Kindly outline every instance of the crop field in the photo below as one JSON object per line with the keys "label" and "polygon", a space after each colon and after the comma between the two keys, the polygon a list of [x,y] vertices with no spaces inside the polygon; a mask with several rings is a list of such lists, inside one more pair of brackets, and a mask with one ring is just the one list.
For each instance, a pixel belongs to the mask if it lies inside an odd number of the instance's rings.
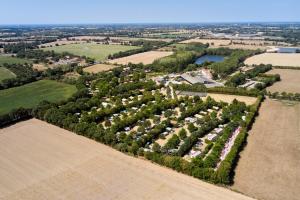
{"label": "crop field", "polygon": [[205,44],[208,43],[212,46],[218,46],[218,47],[222,46],[226,46],[230,44],[230,40],[225,40],[209,39],[201,39],[197,38],[195,39],[191,39],[180,42],[182,44],[197,43],[201,43]]}
{"label": "crop field", "polygon": [[69,97],[76,92],[76,87],[71,85],[54,81],[46,80],[39,81],[28,84],[18,87],[8,89],[0,91],[0,115],[7,113],[13,109],[21,107],[28,108],[34,107],[40,102],[44,100],[55,102],[67,99]]}
{"label": "crop field", "polygon": [[80,44],[71,44],[59,46],[43,48],[43,50],[53,50],[58,53],[67,52],[68,52],[75,55],[81,56],[85,56],[96,59],[96,60],[101,61],[106,59],[108,55],[124,51],[126,51],[140,48],[138,47],[133,46],[117,45],[107,45],[92,43],[84,43]]}
{"label": "crop field", "polygon": [[259,199],[272,200],[299,200],[299,188],[300,172],[299,168],[300,164],[300,137],[299,133],[300,109],[300,104],[296,103],[295,105],[285,104],[279,101],[275,101],[267,99],[262,105],[257,119],[253,126],[252,130],[249,132],[248,143],[245,149],[241,154],[241,157],[238,163],[234,180],[233,190],[234,189],[248,195]]}
{"label": "crop field", "polygon": [[43,64],[33,64],[32,68],[38,71],[44,71],[48,69],[48,67],[47,67]]}
{"label": "crop field", "polygon": [[245,62],[245,64],[250,65],[269,64],[273,65],[274,66],[281,66],[296,67],[300,67],[300,54],[298,53],[263,53],[265,54],[261,54],[248,58]]}
{"label": "crop field", "polygon": [[95,65],[94,65],[84,68],[83,71],[91,73],[97,73],[105,71],[108,71],[117,67],[119,67],[115,65],[103,64],[97,64]]}
{"label": "crop field", "polygon": [[275,83],[270,87],[267,88],[267,90],[273,93],[276,92],[283,92],[300,93],[300,70],[282,69],[274,69],[266,73],[269,74],[279,74],[281,78],[281,81]]}
{"label": "crop field", "polygon": [[247,105],[251,105],[255,103],[257,99],[254,97],[242,96],[234,95],[218,94],[209,93],[208,96],[209,96],[217,101],[222,101],[228,103],[230,103],[235,99],[242,102],[246,103]]}
{"label": "crop field", "polygon": [[16,77],[16,75],[14,73],[7,69],[3,67],[0,67],[0,82],[5,79],[7,79]]}
{"label": "crop field", "polygon": [[5,199],[9,200],[18,199],[29,200],[52,199],[121,199],[145,199],[152,200],[156,199],[191,200],[197,199],[202,200],[210,199],[211,200],[249,200],[253,199],[224,188],[212,185],[159,166],[144,160],[131,157],[123,154],[109,147],[57,127],[35,119],[31,119],[0,130],[0,180],[0,199]]}
{"label": "crop field", "polygon": [[115,64],[126,65],[129,63],[137,64],[142,63],[146,65],[146,64],[150,64],[154,62],[156,60],[164,57],[169,56],[173,54],[173,52],[157,51],[151,51],[147,52],[136,54],[129,56],[121,58],[110,60],[109,63]]}
{"label": "crop field", "polygon": [[289,45],[290,44],[279,42],[268,41],[258,40],[229,40],[221,39],[201,39],[197,38],[195,39],[191,39],[180,42],[183,44],[194,43],[201,43],[206,44],[206,43],[210,44],[210,47],[213,48],[225,47],[233,49],[245,49],[254,50],[259,49],[264,50],[268,48],[268,46],[280,45],[285,46]]}
{"label": "crop field", "polygon": [[14,57],[6,56],[1,56],[0,54],[0,66],[4,66],[2,65],[6,63],[9,64],[21,64],[28,63],[32,63],[32,61],[24,59]]}
{"label": "crop field", "polygon": [[[145,40],[150,41],[160,41],[171,42],[172,40],[173,39],[156,38],[139,37],[110,37],[109,36],[110,40],[114,40],[129,41]],[[69,39],[73,39],[77,41],[95,40],[102,40],[106,38],[102,36],[75,36],[77,37],[72,37]]]}

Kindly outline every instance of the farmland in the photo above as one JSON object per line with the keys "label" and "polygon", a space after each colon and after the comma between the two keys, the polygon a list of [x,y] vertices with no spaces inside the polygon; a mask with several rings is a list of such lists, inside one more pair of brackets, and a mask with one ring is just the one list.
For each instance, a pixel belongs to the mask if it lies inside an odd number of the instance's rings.
{"label": "farmland", "polygon": [[284,43],[279,43],[270,41],[258,40],[238,40],[236,39],[232,40],[226,39],[228,40],[222,39],[203,39],[195,38],[197,39],[192,39],[183,41],[181,42],[182,44],[195,43],[201,43],[205,44],[208,43],[212,49],[213,48],[225,47],[233,49],[245,49],[254,50],[259,49],[263,50],[267,49],[268,46],[281,44],[282,45],[288,45]]}
{"label": "farmland", "polygon": [[59,101],[64,100],[71,96],[76,90],[75,86],[72,86],[67,84],[61,83],[54,81],[44,80],[28,84],[18,87],[8,89],[0,91],[0,114],[5,114],[14,109],[21,107],[27,108],[31,108],[35,106],[40,102],[44,100],[55,102]]}
{"label": "farmland", "polygon": [[267,89],[269,91],[273,93],[276,92],[285,92],[290,93],[288,92],[295,93],[300,93],[300,78],[299,80],[300,74],[300,70],[282,69],[274,69],[270,71],[269,70],[268,74],[279,74],[281,78],[281,81],[276,83]]}
{"label": "farmland", "polygon": [[280,102],[267,99],[262,105],[259,116],[249,134],[248,143],[245,149],[242,153],[236,169],[235,181],[233,188],[245,194],[259,199],[272,200],[299,200],[299,188],[300,172],[299,168],[300,164],[300,138],[299,134],[300,106],[298,103],[292,106]]}
{"label": "farmland", "polygon": [[14,57],[6,56],[1,56],[0,54],[0,66],[4,66],[2,65],[6,63],[9,64],[21,64],[28,63],[32,63],[32,61],[24,59]]}
{"label": "farmland", "polygon": [[0,82],[5,79],[7,79],[16,77],[16,75],[14,73],[3,67],[0,67]]}
{"label": "farmland", "polygon": [[71,44],[58,46],[52,47],[43,48],[43,50],[53,50],[58,53],[68,52],[75,55],[81,56],[85,56],[96,59],[98,61],[102,61],[106,59],[111,54],[117,53],[121,51],[126,51],[140,48],[138,47],[133,46],[117,45],[107,45],[92,43],[83,43],[81,44]]}
{"label": "farmland", "polygon": [[[234,95],[218,94],[209,93],[208,96],[209,96],[217,101],[222,101],[228,103],[233,103],[231,102],[235,99],[239,101],[244,102],[248,105],[251,105],[255,103],[256,99],[257,98],[252,97],[242,96]],[[204,98],[205,99],[208,97]]]}
{"label": "farmland", "polygon": [[[151,199],[218,199],[233,200],[237,199],[292,200],[299,198],[300,139],[299,135],[300,107],[300,67],[298,54],[271,54],[262,52],[284,51],[299,52],[294,48],[274,48],[300,45],[300,24],[223,23],[206,24],[127,24],[49,25],[0,27],[0,40],[8,43],[0,43],[1,55],[11,55],[8,65],[0,65],[0,80],[10,76],[10,79],[0,82],[0,199]],[[259,63],[249,64],[249,60],[259,58]],[[30,63],[24,63],[28,59]]]}
{"label": "farmland", "polygon": [[155,51],[148,51],[150,52],[146,52],[133,55],[125,57],[112,60],[109,61],[110,63],[115,64],[125,65],[129,63],[137,64],[142,63],[146,65],[146,64],[150,64],[154,62],[156,60],[164,57],[169,56],[173,54],[173,52]]}
{"label": "farmland", "polygon": [[263,53],[265,54],[261,54],[248,58],[245,62],[245,64],[250,65],[269,64],[274,65],[272,66],[277,66],[296,67],[300,67],[300,54],[292,53]]}
{"label": "farmland", "polygon": [[95,65],[94,65],[84,68],[83,71],[91,73],[97,73],[107,71],[115,68],[119,66],[114,65],[104,64],[97,64]]}
{"label": "farmland", "polygon": [[127,156],[104,145],[77,135],[57,127],[35,119],[32,119],[0,130],[0,154],[2,159],[0,159],[0,198],[9,200],[16,199],[33,200],[48,199],[118,199],[122,200],[129,199],[167,199],[182,200],[180,199],[192,200],[196,199],[203,200],[207,199],[214,200],[218,200],[221,198],[225,200],[251,200],[251,198],[245,196],[223,188],[206,183],[165,168],[152,164],[147,161]]}

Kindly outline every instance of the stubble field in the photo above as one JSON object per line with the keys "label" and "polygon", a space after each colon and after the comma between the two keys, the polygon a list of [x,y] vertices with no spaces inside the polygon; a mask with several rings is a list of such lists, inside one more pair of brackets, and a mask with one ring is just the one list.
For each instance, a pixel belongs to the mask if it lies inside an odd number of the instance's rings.
{"label": "stubble field", "polygon": [[84,68],[83,71],[91,73],[97,73],[105,71],[108,71],[117,67],[119,67],[115,65],[103,64],[97,64],[95,65],[94,65]]}
{"label": "stubble field", "polygon": [[129,199],[150,200],[154,199],[175,200],[192,200],[196,199],[203,200],[217,200],[221,199],[226,200],[250,200],[250,198],[226,189],[212,185],[151,163],[147,161],[131,157],[114,150],[109,147],[62,129],[38,120],[34,119],[28,121],[22,122],[7,128],[0,130],[0,199],[10,200],[15,199],[31,200],[50,199],[87,199],[108,200],[112,199],[125,200]]}
{"label": "stubble field", "polygon": [[273,92],[285,92],[290,93],[288,92],[295,93],[300,93],[300,70],[282,69],[274,69],[266,73],[269,74],[279,74],[281,78],[281,81],[279,82],[274,83],[272,86],[267,88],[268,91]]}
{"label": "stubble field", "polygon": [[129,56],[121,58],[110,60],[109,63],[115,64],[126,65],[129,63],[137,64],[142,63],[146,65],[149,64],[153,63],[156,60],[164,57],[169,56],[173,54],[173,52],[157,51],[150,51],[148,52],[147,52],[136,54]]}
{"label": "stubble field", "polygon": [[256,120],[251,131],[249,132],[248,143],[245,149],[242,153],[236,169],[236,176],[235,174],[233,189],[237,190],[248,195],[259,199],[270,200],[299,200],[300,184],[300,122],[300,105],[298,102],[296,105],[290,106],[281,102],[267,99],[262,105],[260,110],[260,114]]}
{"label": "stubble field", "polygon": [[262,54],[256,55],[247,59],[246,58],[245,64],[250,65],[269,64],[273,65],[274,66],[279,66],[296,67],[300,67],[300,53],[264,53]]}

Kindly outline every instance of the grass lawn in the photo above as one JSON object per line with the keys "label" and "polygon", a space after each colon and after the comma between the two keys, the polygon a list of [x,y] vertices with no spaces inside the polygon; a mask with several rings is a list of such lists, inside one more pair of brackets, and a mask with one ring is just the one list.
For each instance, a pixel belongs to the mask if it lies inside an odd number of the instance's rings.
{"label": "grass lawn", "polygon": [[0,56],[0,66],[3,66],[4,63],[13,64],[21,64],[28,63],[32,63],[32,61],[30,60],[18,58],[9,56]]}
{"label": "grass lawn", "polygon": [[0,67],[0,82],[5,79],[7,79],[16,77],[16,75],[14,73],[7,69],[3,67]]}
{"label": "grass lawn", "polygon": [[73,94],[77,91],[75,86],[50,80],[42,80],[28,84],[18,87],[8,89],[4,90],[0,90],[0,115],[10,112],[13,109],[21,107],[27,108],[31,108],[37,105],[40,101],[46,100],[52,102],[56,102],[67,99]]}
{"label": "grass lawn", "polygon": [[91,43],[85,43],[83,44],[71,44],[58,46],[52,47],[43,48],[43,50],[53,50],[58,53],[67,52],[74,54],[74,55],[85,56],[96,59],[97,61],[101,61],[106,59],[109,54],[113,54],[115,53],[141,48],[139,47],[134,46],[116,45],[107,45]]}

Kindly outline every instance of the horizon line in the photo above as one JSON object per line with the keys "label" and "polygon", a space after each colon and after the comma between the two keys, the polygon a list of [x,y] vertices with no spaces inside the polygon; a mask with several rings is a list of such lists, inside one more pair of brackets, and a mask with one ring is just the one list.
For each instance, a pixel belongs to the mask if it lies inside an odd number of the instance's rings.
{"label": "horizon line", "polygon": [[221,22],[223,21],[215,21],[213,22],[111,22],[95,23],[91,22],[81,23],[74,23],[76,22],[70,23],[14,23],[0,24],[0,26],[13,26],[32,25],[115,25],[130,24],[135,25],[160,24],[235,24],[233,23],[242,24],[252,23],[261,24],[281,24],[279,23],[286,24],[296,24],[300,23],[300,21],[227,21]]}

